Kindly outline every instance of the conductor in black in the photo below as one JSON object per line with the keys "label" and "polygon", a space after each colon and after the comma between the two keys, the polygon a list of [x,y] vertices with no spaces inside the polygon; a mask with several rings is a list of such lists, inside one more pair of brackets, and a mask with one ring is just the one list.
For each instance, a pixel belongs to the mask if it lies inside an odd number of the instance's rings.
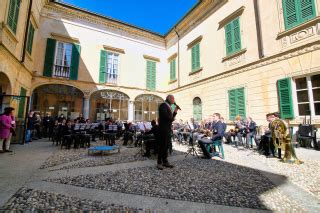
{"label": "conductor in black", "polygon": [[173,165],[169,164],[167,157],[168,157],[168,146],[171,139],[172,126],[172,122],[173,122],[177,113],[177,110],[180,109],[177,105],[173,111],[172,105],[175,105],[174,95],[168,95],[164,103],[162,103],[159,107],[159,116],[158,137],[159,148],[157,166],[158,169],[162,170],[164,167],[173,168]]}

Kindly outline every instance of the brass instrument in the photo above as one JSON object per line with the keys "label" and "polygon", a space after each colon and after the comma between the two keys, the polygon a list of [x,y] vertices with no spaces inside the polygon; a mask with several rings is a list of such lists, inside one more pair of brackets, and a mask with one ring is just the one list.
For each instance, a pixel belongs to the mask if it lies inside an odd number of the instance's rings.
{"label": "brass instrument", "polygon": [[292,163],[299,164],[304,163],[298,159],[296,155],[295,150],[291,141],[290,134],[287,133],[287,127],[284,122],[280,119],[277,119],[271,122],[271,128],[272,140],[277,151],[279,148],[284,151],[284,155],[281,161],[287,163]]}

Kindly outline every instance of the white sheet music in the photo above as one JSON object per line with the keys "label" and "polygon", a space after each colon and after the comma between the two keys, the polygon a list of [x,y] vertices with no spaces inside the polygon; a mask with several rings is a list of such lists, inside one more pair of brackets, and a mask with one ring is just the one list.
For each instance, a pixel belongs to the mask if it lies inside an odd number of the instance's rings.
{"label": "white sheet music", "polygon": [[145,127],[143,123],[138,123],[138,126],[141,131],[145,131]]}
{"label": "white sheet music", "polygon": [[145,122],[144,125],[146,130],[151,130],[152,128],[151,122]]}

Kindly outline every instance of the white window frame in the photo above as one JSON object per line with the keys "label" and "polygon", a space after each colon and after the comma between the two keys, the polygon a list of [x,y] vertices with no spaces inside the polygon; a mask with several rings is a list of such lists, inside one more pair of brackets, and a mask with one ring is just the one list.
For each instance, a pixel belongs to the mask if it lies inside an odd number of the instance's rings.
{"label": "white window frame", "polygon": [[[292,89],[294,101],[294,106],[295,114],[297,115],[296,117],[300,118],[304,118],[305,116],[305,115],[301,115],[299,114],[298,101],[298,97],[297,92],[305,90],[306,89],[298,90],[297,89],[296,84],[296,80],[300,78],[306,78],[307,84],[308,95],[309,105],[310,112],[312,119],[316,118],[320,118],[320,115],[315,115],[315,110],[314,103],[319,103],[320,103],[320,101],[317,101],[315,102],[313,96],[313,89],[320,89],[320,87],[318,87],[312,88],[312,86],[311,77],[315,75],[319,75],[320,73],[313,73],[312,75],[302,76],[295,77],[293,80],[293,87]],[[310,115],[306,115],[307,117],[307,119]],[[306,102],[300,102],[303,103],[308,103]]]}
{"label": "white window frame", "polygon": [[[105,73],[106,83],[111,84],[117,84],[118,82],[120,70],[120,54],[116,52],[108,51],[107,50],[106,63],[106,68]],[[119,57],[116,59],[118,60],[117,69],[115,74],[116,76],[115,80],[111,81],[108,79],[110,79],[108,75],[113,75],[112,71],[114,70],[112,69],[111,68],[111,73],[108,72],[108,55],[111,54],[112,54],[112,59],[111,57],[112,62],[111,64],[113,69],[115,56]]]}
{"label": "white window frame", "polygon": [[66,54],[66,50],[65,45],[71,45],[70,63],[70,66],[68,68],[69,74],[65,76],[62,77],[66,78],[70,78],[70,74],[71,70],[70,71],[72,60],[72,43],[70,43],[59,41],[57,39],[55,47],[55,54],[53,66],[53,76],[55,76],[54,72],[55,73],[56,72],[55,68],[56,64],[57,66],[62,66],[64,65],[57,64],[56,63],[58,55],[58,49],[59,43],[62,43],[63,45],[63,50],[62,59],[64,63],[64,59]]}

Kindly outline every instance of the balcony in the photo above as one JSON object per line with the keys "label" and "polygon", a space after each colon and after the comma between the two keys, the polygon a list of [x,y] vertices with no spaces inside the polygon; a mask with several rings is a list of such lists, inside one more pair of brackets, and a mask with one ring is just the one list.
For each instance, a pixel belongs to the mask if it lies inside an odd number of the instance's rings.
{"label": "balcony", "polygon": [[112,73],[106,73],[106,83],[109,84],[117,84],[117,76],[119,75]]}
{"label": "balcony", "polygon": [[70,77],[70,67],[68,66],[54,65],[53,74],[52,76],[55,77],[60,78],[64,78],[69,79]]}

